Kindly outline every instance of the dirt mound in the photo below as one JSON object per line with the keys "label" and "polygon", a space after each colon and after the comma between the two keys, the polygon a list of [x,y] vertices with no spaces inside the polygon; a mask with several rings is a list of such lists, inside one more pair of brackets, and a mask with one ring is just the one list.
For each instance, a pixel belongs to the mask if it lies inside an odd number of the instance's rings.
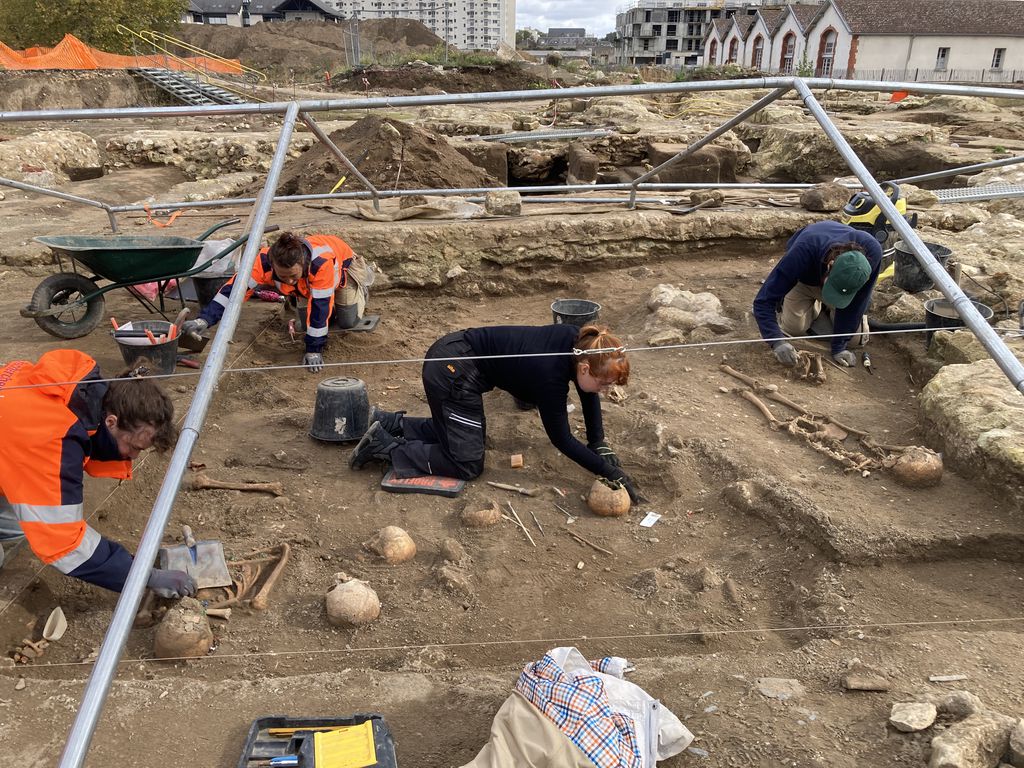
{"label": "dirt mound", "polygon": [[[373,185],[380,189],[458,188],[467,187],[497,186],[497,182],[478,166],[474,165],[438,135],[395,120],[370,116],[330,135],[332,140],[359,169]],[[283,169],[279,194],[311,194],[328,192],[342,176],[352,174],[323,144],[319,143],[298,158],[288,162]],[[360,184],[351,178],[345,188],[358,189]]]}
{"label": "dirt mound", "polygon": [[342,91],[362,91],[366,89],[391,92],[429,92],[432,88],[435,92],[460,93],[529,89],[545,82],[515,62],[457,67],[441,70],[432,66],[414,65],[390,68],[380,67],[370,67],[356,71],[346,78],[336,77],[332,79],[332,89]]}
{"label": "dirt mound", "polygon": [[[263,23],[243,28],[197,24],[184,24],[179,27],[178,36],[190,44],[228,58],[237,58],[246,66],[276,74],[301,74],[333,72],[352,66],[352,41],[348,22],[340,23],[296,21],[275,23]],[[360,49],[362,56],[378,60],[428,52],[444,43],[420,22],[408,19],[360,20],[359,27]]]}

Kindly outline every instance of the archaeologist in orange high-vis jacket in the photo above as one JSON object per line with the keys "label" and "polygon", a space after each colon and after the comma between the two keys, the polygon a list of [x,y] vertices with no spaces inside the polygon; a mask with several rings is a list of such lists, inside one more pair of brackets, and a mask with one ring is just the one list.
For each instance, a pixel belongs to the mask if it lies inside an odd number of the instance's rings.
{"label": "archaeologist in orange high-vis jacket", "polygon": [[[351,328],[358,324],[365,310],[372,273],[362,256],[358,255],[339,237],[328,235],[311,235],[303,238],[286,231],[268,248],[264,248],[257,257],[247,284],[246,300],[258,286],[270,286],[286,296],[300,296],[307,299],[304,365],[313,373],[323,369],[323,351],[332,317],[340,328]],[[226,307],[236,275],[230,279],[196,319],[184,323],[180,331],[197,336],[220,320]]]}
{"label": "archaeologist in orange high-vis jacket", "polygon": [[[95,360],[80,351],[66,349],[47,352],[35,363],[15,360],[0,369],[0,539],[26,538],[33,552],[47,564],[68,575],[119,593],[122,589],[134,558],[124,547],[98,534],[84,519],[84,472],[95,477],[130,479],[133,459],[151,447],[164,452],[177,441],[172,402],[155,382],[140,378],[123,378],[105,383]],[[152,569],[147,585],[162,597],[178,597],[195,594],[193,578],[181,571]]]}

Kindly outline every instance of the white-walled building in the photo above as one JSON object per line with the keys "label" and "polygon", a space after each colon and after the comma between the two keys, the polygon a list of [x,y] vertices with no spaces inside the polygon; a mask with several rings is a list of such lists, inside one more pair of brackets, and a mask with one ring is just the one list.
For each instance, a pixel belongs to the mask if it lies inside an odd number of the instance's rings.
{"label": "white-walled building", "polygon": [[[815,5],[797,4],[786,6],[776,18],[774,9],[762,9],[745,28],[736,20],[716,20],[703,41],[704,61],[720,65],[732,61],[770,73],[795,73],[800,71],[820,77],[878,80],[1001,82],[1024,81],[1024,0],[904,0],[897,4],[887,0],[829,0]],[[734,49],[738,43],[741,49],[738,57]]]}
{"label": "white-walled building", "polygon": [[449,44],[463,50],[495,50],[502,44],[515,48],[515,0],[189,0],[188,10],[182,18],[184,22],[246,26],[260,22],[303,20],[348,20],[358,13],[358,19],[378,19],[401,18],[419,21]]}

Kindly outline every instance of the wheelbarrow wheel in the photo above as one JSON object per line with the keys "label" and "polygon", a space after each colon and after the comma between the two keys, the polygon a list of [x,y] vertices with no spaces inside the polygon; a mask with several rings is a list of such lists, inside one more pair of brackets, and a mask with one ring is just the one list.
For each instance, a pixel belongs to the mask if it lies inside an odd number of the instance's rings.
{"label": "wheelbarrow wheel", "polygon": [[[102,319],[105,303],[103,295],[96,295],[85,304],[72,307],[61,313],[34,318],[39,327],[48,333],[59,338],[69,339],[83,337],[95,329]],[[30,305],[31,311],[42,311],[66,305],[74,304],[85,296],[96,292],[98,288],[94,281],[76,273],[58,273],[43,280],[34,291]]]}

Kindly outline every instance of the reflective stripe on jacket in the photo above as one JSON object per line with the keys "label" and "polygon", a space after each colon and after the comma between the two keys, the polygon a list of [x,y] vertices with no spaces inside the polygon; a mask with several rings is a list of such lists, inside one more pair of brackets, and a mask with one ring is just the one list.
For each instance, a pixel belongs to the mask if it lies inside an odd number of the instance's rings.
{"label": "reflective stripe on jacket", "polygon": [[[75,350],[54,350],[43,355],[36,364],[18,360],[0,369],[0,503],[0,511],[16,518],[32,549],[41,560],[68,574],[116,591],[122,587],[132,558],[121,546],[106,540],[83,520],[83,474],[127,480],[131,475],[131,461],[121,458],[115,441],[103,422],[102,401],[108,387],[100,379],[99,367],[91,357]],[[12,390],[12,386],[29,385],[48,385]]]}
{"label": "reflective stripe on jacket", "polygon": [[[269,248],[264,248],[257,257],[246,286],[246,301],[250,298],[254,290],[260,286],[271,286],[281,294],[300,296],[308,300],[307,309],[305,344],[307,352],[320,352],[326,344],[329,319],[333,315],[335,291],[347,285],[348,273],[354,254],[350,246],[338,237],[330,235],[312,235],[302,239],[310,254],[309,268],[295,286],[281,283],[274,274],[269,254]],[[211,326],[219,322],[227,305],[236,276],[232,276],[200,315]]]}

